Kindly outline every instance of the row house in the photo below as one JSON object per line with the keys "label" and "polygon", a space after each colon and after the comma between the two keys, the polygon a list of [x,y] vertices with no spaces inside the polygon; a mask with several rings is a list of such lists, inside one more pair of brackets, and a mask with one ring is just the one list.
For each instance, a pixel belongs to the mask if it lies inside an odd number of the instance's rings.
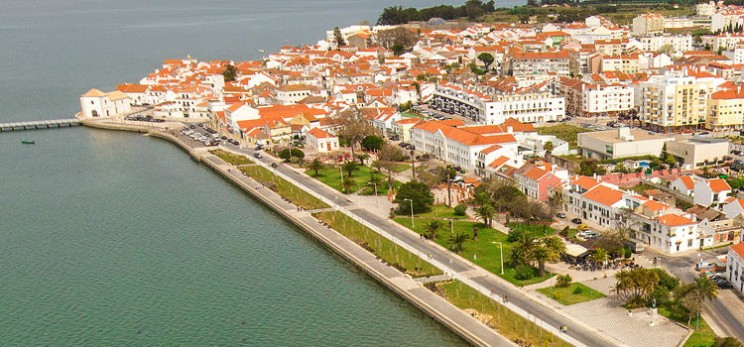
{"label": "row house", "polygon": [[[547,202],[552,190],[561,187],[563,183],[563,179],[556,174],[552,166],[547,163],[541,163],[539,164],[528,164],[516,171],[513,177],[516,183],[527,197],[543,202]],[[564,178],[568,178],[566,174]]]}
{"label": "row house", "polygon": [[602,56],[601,65],[601,71],[605,72],[614,71],[630,74],[635,74],[639,72],[639,53],[632,53],[634,54],[611,56]]}
{"label": "row house", "polygon": [[577,73],[578,68],[571,62],[572,60],[567,50],[563,50],[552,52],[521,52],[514,50],[506,57],[505,64],[504,74],[518,77],[532,75],[552,75],[567,76],[573,73]]}
{"label": "row house", "polygon": [[691,51],[693,48],[693,39],[691,35],[672,35],[667,34],[659,36],[645,36],[638,38],[641,44],[641,49],[648,52],[658,52],[670,46],[674,52],[682,52]]}

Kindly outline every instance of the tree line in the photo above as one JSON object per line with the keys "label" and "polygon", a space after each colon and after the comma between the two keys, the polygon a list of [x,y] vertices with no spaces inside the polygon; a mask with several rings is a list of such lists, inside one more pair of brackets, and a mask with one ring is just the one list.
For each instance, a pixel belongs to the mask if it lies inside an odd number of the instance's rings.
{"label": "tree line", "polygon": [[485,2],[478,0],[468,0],[462,6],[440,5],[421,9],[411,8],[404,8],[401,6],[392,6],[384,9],[377,22],[378,25],[394,25],[405,24],[411,21],[427,21],[433,18],[440,18],[449,20],[466,17],[473,20],[483,15],[494,12],[496,3],[492,0]]}

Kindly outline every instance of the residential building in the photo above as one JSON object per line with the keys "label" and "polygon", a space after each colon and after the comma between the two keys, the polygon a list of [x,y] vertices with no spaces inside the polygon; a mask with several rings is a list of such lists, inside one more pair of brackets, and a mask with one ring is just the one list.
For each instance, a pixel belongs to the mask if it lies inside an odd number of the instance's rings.
{"label": "residential building", "polygon": [[725,274],[725,278],[730,282],[735,290],[744,295],[744,243],[740,243],[729,247],[727,255],[727,265]]}
{"label": "residential building", "polygon": [[675,180],[671,182],[670,187],[673,190],[685,196],[692,197],[694,194],[696,177],[692,176],[678,176]]}
{"label": "residential building", "polygon": [[744,11],[740,8],[724,8],[717,11],[711,16],[711,31],[715,33],[724,31],[730,28],[734,28],[737,24],[742,25],[742,16],[744,16]]}
{"label": "residential building", "polygon": [[701,243],[702,247],[713,247],[729,243],[739,243],[740,237],[741,237],[742,225],[741,218],[728,218],[723,220],[711,221],[705,219],[700,221],[698,225],[698,232],[702,241]]}
{"label": "residential building", "polygon": [[721,206],[725,203],[726,198],[730,195],[732,190],[728,183],[724,180],[719,178],[713,178],[715,179],[700,180],[695,183],[694,192],[694,203],[704,206],[710,206],[714,208]]}
{"label": "residential building", "polygon": [[671,52],[684,52],[692,50],[693,38],[691,35],[675,35],[666,34],[658,36],[645,36],[639,38],[643,50],[649,52],[659,52],[668,47],[671,47]]}
{"label": "residential building", "polygon": [[744,213],[744,199],[740,198],[731,198],[728,202],[723,205],[722,210],[725,214],[727,218],[733,218],[737,217],[743,213]]}
{"label": "residential building", "polygon": [[548,201],[550,190],[562,186],[563,180],[553,171],[553,167],[547,163],[539,163],[537,164],[528,164],[524,166],[514,174],[514,178],[517,184],[525,195],[536,200],[544,202]]}
{"label": "residential building", "polygon": [[482,117],[478,122],[484,124],[503,124],[507,119],[512,118],[520,122],[525,123],[556,121],[565,118],[565,100],[563,97],[555,96],[548,92],[536,92],[506,93],[494,95],[490,101],[483,103],[484,112]]}
{"label": "residential building", "polygon": [[708,112],[705,125],[706,129],[717,131],[720,130],[740,130],[744,129],[744,92],[739,86],[735,89],[731,89],[723,90],[712,93],[708,102]]}
{"label": "residential building", "polygon": [[572,71],[571,66],[571,59],[567,50],[563,50],[552,52],[527,52],[515,51],[506,56],[504,73],[511,76],[520,77],[532,75],[546,75],[553,74],[567,76],[576,71]]}
{"label": "residential building", "polygon": [[700,244],[697,222],[689,215],[669,213],[652,218],[645,218],[636,226],[636,238],[653,247],[667,254],[673,254],[699,248]]}
{"label": "residential building", "polygon": [[81,109],[82,115],[87,118],[108,117],[125,114],[131,112],[131,99],[124,93],[118,90],[107,93],[105,93],[97,89],[91,89],[80,97]]}
{"label": "residential building", "polygon": [[693,131],[703,127],[708,113],[708,107],[707,99],[724,80],[707,73],[688,69],[669,72],[664,75],[653,75],[647,81],[643,81],[638,84],[640,91],[638,99],[640,103],[640,110],[639,114],[645,127],[665,132],[674,131]]}
{"label": "residential building", "polygon": [[337,150],[339,149],[339,138],[319,128],[311,128],[307,133],[305,139],[307,149],[320,153],[325,153]]}
{"label": "residential building", "polygon": [[578,145],[581,149],[582,156],[601,160],[641,156],[648,155],[659,156],[665,143],[674,139],[659,134],[651,133],[638,129],[632,129],[623,127],[613,130],[582,133],[578,134]]}
{"label": "residential building", "polygon": [[602,56],[601,65],[601,71],[604,72],[612,72],[612,71],[625,73],[630,74],[635,74],[639,72],[639,53],[632,53],[632,54],[612,56]]}
{"label": "residential building", "polygon": [[664,18],[662,15],[654,13],[646,13],[638,16],[633,19],[632,28],[632,34],[635,36],[639,36],[659,34],[663,33],[665,23]]}
{"label": "residential building", "polygon": [[711,17],[716,11],[716,6],[714,1],[711,1],[707,3],[700,3],[696,4],[696,12],[697,16],[706,17]]}
{"label": "residential building", "polygon": [[410,130],[417,124],[422,120],[418,118],[404,118],[393,122],[392,126],[391,135],[398,135],[400,140],[403,142],[410,142]]}

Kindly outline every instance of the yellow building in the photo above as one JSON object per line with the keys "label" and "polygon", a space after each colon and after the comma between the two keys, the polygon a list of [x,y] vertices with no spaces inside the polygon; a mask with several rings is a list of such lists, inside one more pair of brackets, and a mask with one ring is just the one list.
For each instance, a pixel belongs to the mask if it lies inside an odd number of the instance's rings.
{"label": "yellow building", "polygon": [[640,116],[644,126],[655,131],[670,132],[688,132],[703,128],[708,116],[708,105],[707,101],[718,85],[722,84],[725,80],[706,73],[689,70],[683,70],[661,75],[654,76],[639,84],[640,94]]}
{"label": "yellow building", "polygon": [[708,113],[706,121],[706,129],[713,130],[744,129],[744,90],[737,86],[737,89],[724,90],[713,93],[708,101]]}

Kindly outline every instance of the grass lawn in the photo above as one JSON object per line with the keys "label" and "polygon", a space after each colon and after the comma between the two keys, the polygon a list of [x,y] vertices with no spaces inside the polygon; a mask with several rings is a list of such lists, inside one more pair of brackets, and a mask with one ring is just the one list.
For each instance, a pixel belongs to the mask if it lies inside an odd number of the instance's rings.
{"label": "grass lawn", "polygon": [[546,346],[550,347],[559,346],[569,346],[571,345],[558,338],[528,320],[505,308],[497,302],[487,297],[481,295],[480,293],[458,281],[452,281],[450,282],[437,284],[437,292],[456,306],[462,309],[474,309],[489,318],[487,324],[492,327],[500,334],[510,340],[514,341],[518,339],[525,341],[528,345],[535,346]]}
{"label": "grass lawn", "polygon": [[[573,283],[566,288],[551,287],[538,289],[539,292],[554,300],[555,300],[563,305],[570,305],[605,297],[605,295],[595,290],[580,283]],[[579,293],[576,292],[577,288],[581,288]]]}
{"label": "grass lawn", "polygon": [[409,110],[401,113],[401,116],[404,118],[425,118],[424,116],[416,112]]}
{"label": "grass lawn", "polygon": [[568,142],[571,149],[578,148],[577,143],[577,135],[580,133],[589,132],[590,130],[566,124],[560,124],[552,126],[536,128],[537,132],[542,135],[553,135],[560,139]]}
{"label": "grass lawn", "polygon": [[[696,325],[696,321],[694,318],[689,322],[692,323],[688,327],[693,330],[692,334],[683,346],[686,347],[709,347],[714,345],[717,336],[704,319],[701,317],[699,321],[699,326],[697,330],[695,330]],[[687,317],[681,317],[674,315],[665,307],[659,307],[658,312],[661,315],[665,317],[678,322],[686,326],[687,324]]]}
{"label": "grass lawn", "polygon": [[[314,170],[306,170],[307,174],[332,188],[337,190],[343,193],[347,193],[342,187],[341,184],[341,177],[340,166],[325,166],[324,168],[318,171],[318,176],[315,176]],[[358,166],[353,172],[352,178],[357,182],[354,187],[348,192],[349,193],[353,193],[365,187],[372,174],[379,178],[381,182],[386,182],[387,176],[377,173],[375,169],[365,166]],[[378,194],[387,194],[387,189],[386,184],[378,185]],[[343,178],[347,177],[347,172],[343,171]]]}
{"label": "grass lawn", "polygon": [[[382,183],[377,185],[377,190],[376,194],[379,196],[386,196],[388,193],[388,187],[387,178],[383,178]],[[370,196],[375,195],[375,190],[374,186],[366,184],[364,181],[365,185],[362,189],[357,192],[359,195]],[[398,181],[394,181],[393,186],[396,192],[402,184],[402,183]],[[377,177],[382,177],[376,174],[375,174]]]}
{"label": "grass lawn", "polygon": [[658,189],[655,187],[647,184],[641,183],[630,188],[632,190],[637,193],[643,195],[645,195],[645,191],[647,190],[654,189]]}
{"label": "grass lawn", "polygon": [[328,208],[329,206],[314,196],[297,187],[283,179],[276,176],[268,170],[258,165],[248,165],[246,166],[240,166],[239,169],[250,177],[270,187],[274,187],[274,190],[280,195],[298,205],[309,210],[323,208]]}
{"label": "grass lawn", "polygon": [[449,207],[444,204],[432,205],[432,211],[425,213],[416,214],[415,216],[418,218],[433,219],[447,219],[451,218],[463,220],[469,218],[466,216],[458,216],[454,214],[454,209]]}
{"label": "grass lawn", "polygon": [[442,271],[422,259],[416,255],[400,247],[396,244],[342,213],[337,211],[316,213],[314,216],[328,224],[335,230],[342,234],[371,252],[387,263],[414,277],[424,277],[442,274]]}
{"label": "grass lawn", "polygon": [[[492,228],[485,228],[483,223],[461,220],[453,221],[452,227],[455,232],[465,233],[471,236],[465,243],[460,255],[464,258],[472,261],[479,266],[497,275],[516,285],[527,285],[541,282],[554,275],[549,273],[543,277],[539,277],[538,269],[534,269],[533,277],[528,280],[516,280],[516,270],[506,262],[510,254],[511,244],[506,241],[507,235]],[[428,223],[439,218],[415,218],[415,228],[411,228],[411,217],[399,216],[393,219],[398,223],[420,234],[424,233],[425,227]],[[435,242],[444,247],[449,248],[450,225],[448,221],[444,221],[444,225],[437,235]],[[503,242],[504,275],[501,274],[501,262],[499,245],[495,242]],[[474,226],[479,228],[477,241],[472,240],[472,231]]]}
{"label": "grass lawn", "polygon": [[241,165],[253,164],[253,161],[242,155],[235,154],[231,153],[221,150],[211,150],[210,153],[214,154],[223,160],[228,163],[236,166]]}

